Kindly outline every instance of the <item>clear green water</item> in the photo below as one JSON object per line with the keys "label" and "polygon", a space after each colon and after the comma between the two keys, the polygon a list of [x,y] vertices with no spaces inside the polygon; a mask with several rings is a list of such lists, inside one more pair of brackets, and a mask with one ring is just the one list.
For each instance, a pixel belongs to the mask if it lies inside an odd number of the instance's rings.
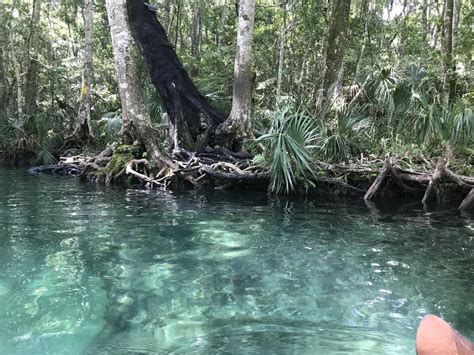
{"label": "clear green water", "polygon": [[425,213],[412,206],[372,212],[357,201],[347,202],[271,199],[264,195],[239,193],[186,194],[180,195],[102,187],[81,183],[73,178],[42,176],[31,177],[19,170],[0,170],[0,354],[255,354],[413,354],[417,324],[425,313],[441,314],[468,337],[474,338],[474,222],[454,211]]}

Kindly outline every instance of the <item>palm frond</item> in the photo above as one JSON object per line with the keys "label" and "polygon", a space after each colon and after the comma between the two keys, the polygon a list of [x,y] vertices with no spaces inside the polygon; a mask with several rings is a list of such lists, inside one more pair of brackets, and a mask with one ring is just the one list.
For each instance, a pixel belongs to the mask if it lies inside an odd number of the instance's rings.
{"label": "palm frond", "polygon": [[311,118],[287,106],[278,112],[268,133],[263,135],[256,141],[265,144],[270,155],[268,158],[270,160],[271,178],[270,188],[276,192],[290,192],[294,190],[298,179],[303,179],[308,186],[312,184],[310,177],[315,175],[315,171],[310,150],[316,138],[316,132],[313,121]]}

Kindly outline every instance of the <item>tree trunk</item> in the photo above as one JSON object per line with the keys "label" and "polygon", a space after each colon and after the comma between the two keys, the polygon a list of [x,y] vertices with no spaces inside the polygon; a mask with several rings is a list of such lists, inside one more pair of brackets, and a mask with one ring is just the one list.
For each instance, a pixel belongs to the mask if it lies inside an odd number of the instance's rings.
{"label": "tree trunk", "polygon": [[251,97],[252,75],[252,44],[254,23],[255,11],[255,0],[239,0],[239,11],[237,37],[237,45],[234,70],[234,77],[232,107],[230,115],[224,123],[219,126],[216,132],[216,140],[221,144],[232,147],[236,144],[240,144],[243,139],[251,135]]}
{"label": "tree trunk", "polygon": [[79,104],[74,136],[81,141],[85,141],[92,135],[91,118],[91,86],[93,75],[93,65],[92,58],[93,54],[92,41],[93,19],[93,0],[84,0],[83,19],[84,17],[84,36],[83,61],[82,78],[81,93],[79,99]]}
{"label": "tree trunk", "polygon": [[37,107],[38,81],[39,62],[38,61],[39,39],[41,11],[41,6],[42,0],[33,0],[33,6],[28,44],[27,57],[27,66],[25,84],[25,114],[31,114]]}
{"label": "tree trunk", "polygon": [[452,37],[454,38],[452,40],[453,52],[456,47],[459,24],[461,7],[462,7],[462,0],[454,0],[454,5],[453,12],[454,10],[453,19],[453,33]]}
{"label": "tree trunk", "polygon": [[201,21],[201,11],[200,4],[197,4],[193,12],[192,18],[191,39],[191,55],[196,61],[191,70],[191,75],[197,76],[199,72],[198,62],[199,64],[201,45],[202,38]]}
{"label": "tree trunk", "polygon": [[139,80],[138,70],[134,58],[133,41],[128,24],[128,19],[125,0],[106,0],[106,4],[112,42],[115,66],[115,70],[122,107],[122,122],[121,135],[128,144],[138,139],[145,145],[149,153],[157,154],[158,150],[155,138],[151,126],[151,122],[144,98],[144,94],[142,90],[142,84]]}
{"label": "tree trunk", "polygon": [[200,59],[200,54],[202,34],[201,27],[201,10],[200,6],[196,6],[196,7],[193,11],[192,23],[191,36],[191,55],[196,59]]}
{"label": "tree trunk", "polygon": [[23,88],[23,82],[21,72],[21,67],[15,55],[12,56],[13,60],[14,68],[16,80],[17,94],[17,112],[18,116],[22,116],[23,114],[24,101]]}
{"label": "tree trunk", "polygon": [[[316,80],[315,91],[314,89],[312,100],[315,104],[315,109],[320,110],[322,104],[323,96],[324,77],[327,69],[326,65],[326,61],[328,42],[329,32],[331,27],[332,19],[331,20],[332,12],[332,0],[324,0],[324,6],[326,13],[324,17],[325,19],[325,29],[320,43],[316,42],[315,47],[321,48],[321,52],[317,51],[313,51],[314,53],[314,60],[316,64],[315,68],[316,76]],[[316,1],[313,4],[313,12],[317,10]]]}
{"label": "tree trunk", "polygon": [[453,64],[453,27],[454,5],[454,0],[445,0],[445,4],[443,28],[443,60],[444,64],[443,87],[443,101],[445,105],[449,104],[452,100],[454,96],[454,81],[455,81]]}
{"label": "tree trunk", "polygon": [[369,38],[369,28],[373,5],[373,0],[364,0],[363,11],[363,16],[365,16],[365,20],[363,40],[361,48],[359,54],[355,71],[354,78],[354,82],[357,82],[358,77],[360,73],[361,68]]}
{"label": "tree trunk", "polygon": [[225,31],[225,25],[227,17],[228,11],[227,1],[225,0],[223,6],[222,4],[222,8],[220,16],[219,27],[217,31],[216,41],[217,43],[217,47],[221,50],[223,43],[222,44]]}
{"label": "tree trunk", "polygon": [[328,37],[327,41],[325,61],[325,73],[320,94],[322,96],[320,100],[320,109],[319,109],[321,117],[324,117],[328,110],[332,101],[337,83],[338,75],[342,66],[345,47],[346,37],[349,21],[351,0],[334,0]]}
{"label": "tree trunk", "polygon": [[285,45],[286,37],[285,39],[286,27],[286,20],[287,16],[286,7],[286,2],[281,3],[281,8],[283,13],[283,17],[280,29],[280,39],[279,58],[277,76],[277,81],[276,94],[277,100],[279,96],[280,98],[283,78],[283,73],[285,53]]}
{"label": "tree trunk", "polygon": [[181,14],[181,4],[178,0],[178,2],[176,5],[176,23],[175,34],[174,47],[177,48],[179,36],[180,36],[180,32]]}
{"label": "tree trunk", "polygon": [[126,2],[130,27],[146,63],[153,83],[159,93],[170,122],[169,136],[171,144],[176,148],[181,147],[192,150],[200,150],[212,142],[213,134],[218,124],[224,121],[225,116],[213,108],[200,93],[186,72],[169,42],[163,27],[156,17],[154,12],[144,5],[143,0],[127,0]]}
{"label": "tree trunk", "polygon": [[163,3],[163,13],[164,11],[163,18],[163,25],[166,30],[168,35],[169,35],[170,26],[171,18],[171,0],[164,0]]}
{"label": "tree trunk", "polygon": [[1,25],[0,29],[5,35],[0,36],[0,119],[6,116],[6,82],[4,66],[4,51],[3,53],[5,42],[5,38],[6,32],[3,27],[4,19],[4,3],[3,0],[0,4],[0,17]]}

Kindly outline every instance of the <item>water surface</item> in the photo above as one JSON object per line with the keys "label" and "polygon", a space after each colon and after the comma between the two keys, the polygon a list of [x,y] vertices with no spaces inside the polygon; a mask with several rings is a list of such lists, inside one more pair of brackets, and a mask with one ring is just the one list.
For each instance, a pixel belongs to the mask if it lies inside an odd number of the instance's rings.
{"label": "water surface", "polygon": [[177,195],[120,188],[108,188],[80,182],[73,178],[26,175],[22,170],[0,170],[0,354],[318,354],[413,354],[417,324],[426,312],[441,315],[467,336],[474,340],[474,221],[454,210],[424,212],[417,206],[400,206],[388,209],[368,208],[358,201],[329,202],[324,199],[289,200],[272,198],[254,193],[189,193]]}

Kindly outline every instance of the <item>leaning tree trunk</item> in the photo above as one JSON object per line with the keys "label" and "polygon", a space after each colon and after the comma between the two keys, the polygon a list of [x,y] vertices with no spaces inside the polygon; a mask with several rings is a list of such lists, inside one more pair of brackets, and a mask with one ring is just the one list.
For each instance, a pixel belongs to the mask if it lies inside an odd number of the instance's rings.
{"label": "leaning tree trunk", "polygon": [[174,49],[169,42],[165,30],[157,19],[152,7],[144,4],[142,0],[127,0],[126,3],[130,27],[148,68],[153,83],[159,93],[164,107],[168,115],[170,123],[169,135],[170,143],[176,148],[181,147],[192,150],[200,150],[212,142],[216,126],[225,120],[225,116],[213,108],[198,90],[183,67]]}
{"label": "leaning tree trunk", "polygon": [[92,42],[93,18],[93,0],[84,0],[84,8],[83,12],[84,22],[84,38],[83,63],[81,93],[79,99],[79,104],[76,124],[73,136],[82,141],[86,141],[92,135],[91,118],[91,85],[93,73],[93,66],[92,57],[93,53]]}
{"label": "leaning tree trunk", "polygon": [[200,56],[201,44],[202,39],[201,20],[201,14],[202,12],[200,4],[197,4],[195,10],[194,8],[192,17],[191,40],[191,56],[198,60],[199,60]]}
{"label": "leaning tree trunk", "polygon": [[241,143],[243,139],[251,135],[251,96],[252,74],[252,44],[254,23],[255,11],[255,0],[239,0],[237,46],[234,70],[234,77],[232,107],[230,115],[224,123],[219,126],[216,132],[216,137],[218,142],[224,145],[232,147]]}
{"label": "leaning tree trunk", "polygon": [[324,76],[320,92],[321,98],[317,101],[320,102],[320,109],[319,109],[321,117],[324,117],[330,107],[338,81],[338,75],[342,66],[345,49],[347,29],[348,29],[351,1],[349,0],[334,0],[326,46],[325,65]]}
{"label": "leaning tree trunk", "polygon": [[36,109],[37,105],[38,82],[39,60],[38,56],[39,44],[39,28],[41,13],[41,6],[42,0],[33,0],[33,9],[31,19],[30,31],[28,43],[27,56],[27,67],[25,83],[25,114],[31,114]]}

